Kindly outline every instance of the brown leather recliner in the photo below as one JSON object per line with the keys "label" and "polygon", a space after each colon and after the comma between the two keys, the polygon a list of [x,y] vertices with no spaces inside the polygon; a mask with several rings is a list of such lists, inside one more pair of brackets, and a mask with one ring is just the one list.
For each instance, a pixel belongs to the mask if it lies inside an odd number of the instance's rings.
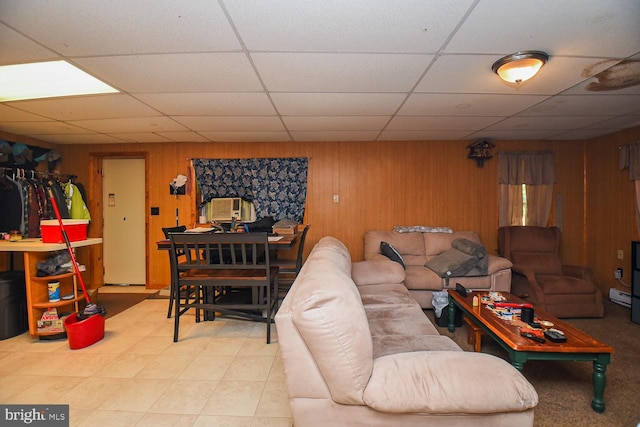
{"label": "brown leather recliner", "polygon": [[519,296],[525,296],[535,306],[560,318],[587,317],[604,317],[604,310],[601,291],[592,282],[592,271],[589,267],[567,265],[563,265],[559,255],[561,232],[557,227],[517,226],[499,227],[498,234],[499,253],[512,262],[512,293]]}

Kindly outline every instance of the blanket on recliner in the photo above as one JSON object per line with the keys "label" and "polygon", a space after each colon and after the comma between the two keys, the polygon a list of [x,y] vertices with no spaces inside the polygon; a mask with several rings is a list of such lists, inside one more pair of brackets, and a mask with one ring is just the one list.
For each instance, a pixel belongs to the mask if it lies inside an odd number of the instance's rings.
{"label": "blanket on recliner", "polygon": [[425,266],[433,271],[441,277],[479,276],[488,275],[488,258],[486,255],[486,248],[481,244],[462,238],[458,238],[453,241],[451,245],[452,247],[427,262]]}

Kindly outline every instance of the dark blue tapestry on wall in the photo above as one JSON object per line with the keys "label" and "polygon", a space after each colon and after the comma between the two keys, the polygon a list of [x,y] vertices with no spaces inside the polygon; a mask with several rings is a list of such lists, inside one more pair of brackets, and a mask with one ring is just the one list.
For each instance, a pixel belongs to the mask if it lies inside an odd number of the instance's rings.
{"label": "dark blue tapestry on wall", "polygon": [[308,158],[250,158],[248,159],[192,159],[195,174],[201,191],[203,202],[219,197],[240,197],[254,202],[257,218],[272,217],[277,221],[283,219],[291,219],[299,222],[303,221],[306,196],[308,163]]}

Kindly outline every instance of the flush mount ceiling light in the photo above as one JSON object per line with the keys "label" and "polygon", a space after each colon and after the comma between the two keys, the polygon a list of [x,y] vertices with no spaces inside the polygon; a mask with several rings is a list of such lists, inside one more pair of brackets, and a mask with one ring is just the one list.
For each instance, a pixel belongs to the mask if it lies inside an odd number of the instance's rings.
{"label": "flush mount ceiling light", "polygon": [[522,51],[504,57],[495,62],[491,69],[507,82],[518,84],[533,77],[547,61],[550,55],[540,51]]}
{"label": "flush mount ceiling light", "polygon": [[46,62],[0,66],[0,102],[66,96],[119,92],[118,90],[97,79],[64,60]]}

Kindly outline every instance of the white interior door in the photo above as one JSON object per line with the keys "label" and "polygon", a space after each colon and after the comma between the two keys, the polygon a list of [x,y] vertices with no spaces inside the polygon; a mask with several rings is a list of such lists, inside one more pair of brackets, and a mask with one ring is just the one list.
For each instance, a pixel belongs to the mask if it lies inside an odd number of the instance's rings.
{"label": "white interior door", "polygon": [[104,283],[122,285],[146,285],[145,208],[145,159],[103,158],[103,216],[104,220],[103,241]]}

